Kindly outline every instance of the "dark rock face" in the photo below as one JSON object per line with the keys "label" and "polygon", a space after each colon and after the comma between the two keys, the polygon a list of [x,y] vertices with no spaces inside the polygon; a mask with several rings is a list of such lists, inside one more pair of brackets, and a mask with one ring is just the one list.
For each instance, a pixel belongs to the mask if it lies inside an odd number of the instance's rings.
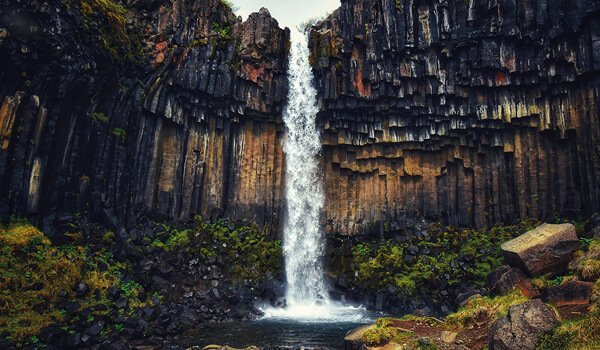
{"label": "dark rock face", "polygon": [[596,19],[599,4],[580,0],[552,4],[547,0],[454,1],[388,0],[343,0],[341,8],[311,30],[310,46],[321,106],[320,121],[324,134],[323,166],[326,179],[328,231],[346,234],[370,232],[375,221],[382,220],[393,230],[416,224],[422,218],[454,225],[486,226],[523,217],[542,217],[556,213],[563,215],[591,214],[598,205],[598,83],[597,72],[600,67],[600,29]]}
{"label": "dark rock face", "polygon": [[490,326],[489,333],[489,348],[492,350],[499,350],[534,349],[538,336],[553,329],[554,325],[557,321],[556,315],[553,310],[538,299],[535,299],[524,303],[510,307],[508,315],[502,317],[498,319]]}
{"label": "dark rock face", "polygon": [[[578,0],[551,5],[547,0],[455,1],[389,0],[344,0],[340,9],[311,31],[311,47],[321,107],[319,118],[324,134],[323,168],[327,194],[326,214],[329,232],[350,235],[418,226],[424,219],[457,226],[485,226],[522,217],[588,214],[598,210],[598,72],[600,65],[600,29],[597,21],[598,3]],[[111,18],[101,13],[88,14],[68,2],[0,1],[0,218],[17,212],[41,219],[42,226],[69,225],[65,213],[81,213],[111,225],[114,230],[151,219],[186,218],[198,214],[215,220],[220,217],[256,222],[261,227],[275,229],[281,220],[283,169],[281,110],[286,98],[286,66],[289,36],[264,9],[242,22],[219,0],[195,1],[129,0],[126,20],[119,24],[116,37],[107,36]]]}
{"label": "dark rock face", "polygon": [[13,212],[42,217],[46,226],[56,223],[58,212],[85,213],[116,228],[123,226],[130,227],[147,216],[160,219],[189,217],[199,213],[206,218],[229,217],[271,227],[278,224],[278,214],[281,210],[281,111],[286,92],[285,70],[289,32],[281,29],[265,8],[242,23],[221,1],[129,1],[128,22],[123,24],[123,32],[142,47],[136,51],[119,43],[114,52],[104,49],[107,24],[101,12],[88,15],[65,1],[49,4],[36,1],[19,2],[2,0],[0,4],[0,136],[1,140],[0,161],[0,213],[4,218]]}

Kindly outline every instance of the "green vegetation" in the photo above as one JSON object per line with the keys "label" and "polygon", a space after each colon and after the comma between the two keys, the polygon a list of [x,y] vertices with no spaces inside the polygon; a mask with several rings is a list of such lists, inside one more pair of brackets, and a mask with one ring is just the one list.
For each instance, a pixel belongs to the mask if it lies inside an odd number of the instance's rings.
{"label": "green vegetation", "polygon": [[484,325],[489,326],[494,320],[507,314],[510,307],[524,302],[528,300],[517,288],[510,293],[504,296],[498,296],[493,298],[488,296],[472,300],[464,307],[460,309],[455,313],[448,316],[445,323],[449,326],[456,327],[462,329],[467,329]]}
{"label": "green vegetation", "polygon": [[[122,289],[130,299],[130,306],[137,307],[147,304],[139,300],[138,296],[141,286],[134,282],[124,283],[117,278],[118,274],[128,270],[128,266],[114,260],[109,252],[102,250],[94,252],[87,247],[71,245],[63,246],[51,246],[49,239],[40,231],[25,221],[14,221],[6,227],[0,225],[0,291],[0,334],[8,334],[8,339],[17,342],[25,342],[30,341],[39,334],[41,328],[52,323],[65,321],[69,315],[58,306],[61,291],[67,292],[68,298],[75,298],[74,288],[80,281],[87,284],[91,292],[100,298],[85,297],[80,299],[69,299],[79,302],[83,308],[108,303],[107,288],[113,286]],[[75,240],[80,239],[81,235],[76,233],[69,236]]]}
{"label": "green vegetation", "polygon": [[125,138],[126,134],[124,130],[120,128],[114,128],[112,132],[115,135],[119,137],[121,137],[123,143],[125,142]]}
{"label": "green vegetation", "polygon": [[200,216],[197,216],[192,226],[180,229],[164,224],[160,224],[163,229],[156,236],[169,234],[164,242],[157,238],[149,245],[154,248],[163,250],[167,252],[171,251],[178,252],[184,251],[205,258],[221,255],[227,260],[225,275],[231,277],[233,283],[251,285],[257,283],[266,276],[271,276],[282,272],[282,258],[281,241],[275,240],[267,233],[250,226],[235,227],[226,221],[220,220],[216,223],[205,223]]}
{"label": "green vegetation", "polygon": [[95,113],[88,114],[88,118],[89,116],[98,126],[100,122],[104,123],[108,123],[108,117],[103,113],[93,112]]}
{"label": "green vegetation", "polygon": [[143,55],[143,45],[139,37],[139,33],[127,29],[127,11],[125,7],[110,0],[64,0],[68,9],[73,6],[81,11],[84,20],[83,29],[90,34],[97,34],[92,32],[90,24],[93,20],[100,22],[100,36],[102,48],[116,61],[120,61],[124,60],[137,62]]}
{"label": "green vegetation", "polygon": [[[530,219],[511,226],[496,225],[490,229],[477,231],[472,229],[458,230],[451,227],[432,226],[429,231],[429,239],[419,237],[403,243],[389,241],[381,242],[365,242],[352,247],[352,256],[348,257],[338,252],[330,257],[335,274],[345,273],[358,278],[352,284],[366,293],[393,286],[397,291],[406,295],[411,295],[421,290],[430,290],[435,287],[434,282],[441,276],[445,276],[450,288],[458,286],[463,282],[478,286],[484,285],[487,274],[504,263],[498,251],[501,244],[536,226],[540,223]],[[425,254],[417,256],[411,260],[406,258],[409,246],[416,247]]]}
{"label": "green vegetation", "polygon": [[379,346],[384,345],[390,342],[394,342],[398,344],[402,344],[408,341],[410,338],[415,337],[415,333],[411,332],[404,332],[393,327],[393,319],[388,318],[378,319],[375,327],[364,332],[361,339],[366,346]]}

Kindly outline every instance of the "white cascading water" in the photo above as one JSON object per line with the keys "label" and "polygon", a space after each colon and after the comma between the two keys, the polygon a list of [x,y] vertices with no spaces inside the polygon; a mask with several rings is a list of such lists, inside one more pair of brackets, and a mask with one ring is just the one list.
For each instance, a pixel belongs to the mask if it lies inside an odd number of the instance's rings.
{"label": "white cascading water", "polygon": [[320,135],[316,127],[316,117],[318,110],[316,99],[316,91],[312,84],[313,76],[309,61],[308,36],[292,29],[288,76],[289,83],[288,102],[283,118],[287,133],[284,145],[284,151],[286,155],[286,193],[285,197],[287,214],[283,229],[283,248],[287,283],[286,298],[286,308],[268,308],[264,310],[267,317],[288,318],[311,321],[328,321],[360,319],[361,315],[357,308],[342,306],[330,301],[323,281],[324,275],[322,263],[325,237],[321,228],[322,209],[325,200],[319,175],[318,158],[321,148]]}
{"label": "white cascading water", "polygon": [[325,202],[318,170],[318,158],[321,148],[320,135],[316,128],[316,115],[318,111],[316,104],[316,91],[312,85],[313,75],[308,59],[309,55],[307,36],[292,30],[288,75],[289,83],[288,102],[283,118],[287,133],[284,145],[284,151],[286,155],[286,202],[287,216],[283,226],[285,267],[287,282],[286,298],[290,309],[301,305],[303,308],[325,298],[325,289],[323,284],[322,251],[321,211]]}

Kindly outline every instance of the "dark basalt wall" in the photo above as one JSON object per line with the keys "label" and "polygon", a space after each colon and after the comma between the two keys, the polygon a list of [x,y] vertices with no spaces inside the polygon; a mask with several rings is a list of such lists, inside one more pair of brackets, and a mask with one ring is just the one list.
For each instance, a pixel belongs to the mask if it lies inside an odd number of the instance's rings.
{"label": "dark basalt wall", "polygon": [[342,0],[342,7],[312,29],[310,46],[321,106],[319,121],[324,133],[324,167],[327,197],[326,215],[328,232],[352,234],[414,226],[423,220],[440,221],[450,225],[480,227],[521,217],[576,216],[597,211],[599,190],[598,110],[600,57],[600,2],[580,0],[469,0],[465,1],[383,0]]}
{"label": "dark basalt wall", "polygon": [[[311,30],[311,58],[318,86],[321,111],[318,118],[323,131],[323,167],[327,198],[325,214],[328,233],[361,234],[418,226],[421,221],[441,221],[448,225],[481,227],[522,217],[578,216],[599,210],[598,106],[600,58],[600,3],[581,0],[471,0],[467,1],[345,0],[337,11]],[[5,218],[12,214],[26,214],[43,226],[69,221],[69,212],[128,228],[147,219],[179,219],[197,215],[245,220],[275,231],[282,219],[283,166],[281,113],[286,96],[286,66],[289,36],[264,9],[242,22],[219,0],[195,1],[129,0],[125,16],[113,16],[109,8],[88,11],[83,3],[101,4],[105,1],[67,0],[55,2],[0,0],[0,215]]]}
{"label": "dark basalt wall", "polygon": [[261,227],[272,228],[278,225],[281,208],[282,131],[281,120],[282,103],[286,95],[286,68],[289,32],[282,30],[266,10],[253,14],[243,24],[220,0],[128,1],[125,22],[97,9],[90,13],[82,6],[83,0],[68,0],[56,2],[0,0],[0,7],[0,203],[3,218],[11,214],[29,215],[45,226],[70,218],[65,213],[77,213],[118,226],[130,227],[146,218],[177,219],[199,214],[205,217],[223,216],[256,223]]}

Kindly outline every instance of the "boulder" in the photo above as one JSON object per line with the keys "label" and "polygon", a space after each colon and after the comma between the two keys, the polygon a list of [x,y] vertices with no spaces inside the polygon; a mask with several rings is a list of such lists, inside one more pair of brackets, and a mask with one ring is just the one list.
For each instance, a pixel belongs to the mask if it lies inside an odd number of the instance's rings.
{"label": "boulder", "polygon": [[360,327],[351,330],[347,332],[346,336],[344,337],[343,344],[344,350],[361,350],[363,346],[362,335],[368,330],[376,327],[376,325],[368,325]]}
{"label": "boulder", "polygon": [[532,285],[531,280],[527,275],[525,275],[521,269],[504,265],[491,272],[486,279],[486,284],[490,292],[502,295],[506,295],[515,288],[518,288],[526,296],[530,298],[538,296],[539,294],[534,286]]}
{"label": "boulder", "polygon": [[553,276],[565,271],[569,262],[573,254],[580,246],[579,239],[573,225],[568,223],[559,225],[549,224],[543,224],[533,230],[531,230],[516,238],[501,245],[501,251],[506,260],[511,266],[520,268],[531,276],[535,276],[544,275]]}
{"label": "boulder", "polygon": [[590,303],[590,299],[594,290],[594,284],[590,282],[574,281],[569,281],[556,286],[550,287],[545,294],[544,301],[554,303],[557,307],[568,305],[585,305]]}
{"label": "boulder", "polygon": [[496,320],[491,326],[489,330],[489,350],[527,350],[534,349],[539,336],[553,329],[558,320],[554,311],[538,299],[534,299],[521,304],[511,306],[507,315]]}

